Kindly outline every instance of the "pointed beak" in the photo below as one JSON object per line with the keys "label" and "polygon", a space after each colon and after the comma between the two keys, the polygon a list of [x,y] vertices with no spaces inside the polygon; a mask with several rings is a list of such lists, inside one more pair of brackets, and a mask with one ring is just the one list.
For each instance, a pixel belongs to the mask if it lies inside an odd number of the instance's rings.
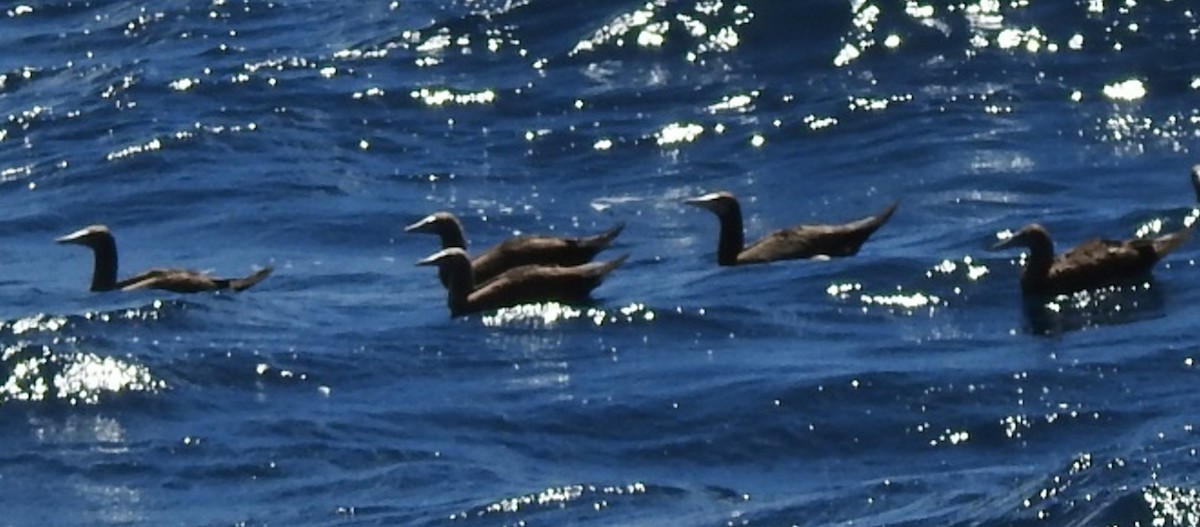
{"label": "pointed beak", "polygon": [[423,259],[417,261],[415,265],[422,266],[435,266],[440,265],[444,262],[452,262],[458,260],[462,261],[469,265],[470,261],[465,251],[460,248],[447,248],[439,251]]}
{"label": "pointed beak", "polygon": [[716,194],[708,194],[702,196],[685,199],[683,203],[701,208],[710,209],[715,202]]}
{"label": "pointed beak", "polygon": [[420,220],[405,227],[405,232],[428,232],[432,231],[432,228],[436,221],[436,219],[432,214]]}
{"label": "pointed beak", "polygon": [[415,265],[420,266],[437,266],[450,255],[450,250],[444,249],[417,261]]}
{"label": "pointed beak", "polygon": [[440,254],[435,254],[419,260],[414,264],[417,266],[428,266],[437,265],[437,262],[441,255]]}
{"label": "pointed beak", "polygon": [[1012,247],[1021,243],[1021,239],[1019,236],[1010,234],[1007,238],[1002,239],[990,247],[990,250],[995,251]]}
{"label": "pointed beak", "polygon": [[61,244],[78,244],[91,232],[87,229],[82,229],[72,233],[55,239],[55,242]]}

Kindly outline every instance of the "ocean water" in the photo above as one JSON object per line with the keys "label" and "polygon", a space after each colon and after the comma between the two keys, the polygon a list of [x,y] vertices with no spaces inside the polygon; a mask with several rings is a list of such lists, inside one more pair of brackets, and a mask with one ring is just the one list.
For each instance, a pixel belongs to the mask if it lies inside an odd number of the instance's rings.
{"label": "ocean water", "polygon": [[[1093,237],[1127,238],[1177,230],[1195,214],[1189,171],[1200,159],[1200,6],[1186,0],[982,0],[959,3],[890,0],[478,1],[382,0],[22,0],[0,4],[0,406],[0,525],[973,525],[1197,525],[1200,521],[1199,364],[1200,246],[1195,241],[1165,259],[1146,282],[1029,304],[1019,294],[1020,252],[989,252],[999,234],[1036,221],[1047,226],[1063,248]],[[602,259],[631,255],[585,306],[541,305],[451,320],[434,270],[412,265],[438,248],[433,237],[405,234],[402,227],[438,209],[458,213],[474,248],[520,233],[592,233],[625,221],[626,230]],[[715,266],[716,220],[680,200],[719,189],[741,197],[749,239],[789,224],[854,220],[900,199],[899,211],[854,258],[724,269]],[[158,265],[182,265],[233,277],[272,264],[276,274],[244,294],[89,293],[91,256],[52,239],[99,222],[118,236],[123,275]]]}

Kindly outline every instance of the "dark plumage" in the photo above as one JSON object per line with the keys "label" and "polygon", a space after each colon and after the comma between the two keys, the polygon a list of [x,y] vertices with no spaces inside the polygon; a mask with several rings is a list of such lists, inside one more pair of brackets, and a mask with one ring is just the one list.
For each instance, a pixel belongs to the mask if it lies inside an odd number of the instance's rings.
{"label": "dark plumage", "polygon": [[749,246],[745,248],[742,215],[737,199],[730,192],[717,192],[684,201],[710,211],[718,217],[720,224],[717,258],[719,265],[726,266],[771,262],[779,260],[821,257],[842,257],[855,255],[867,239],[891,217],[898,205],[898,200],[879,214],[841,225],[801,225],[773,231]]}
{"label": "dark plumage", "polygon": [[1191,179],[1198,203],[1200,203],[1200,164],[1192,166]]}
{"label": "dark plumage", "polygon": [[94,254],[94,267],[91,291],[99,291],[149,289],[161,289],[175,292],[188,293],[225,289],[239,291],[247,289],[266,278],[272,271],[271,267],[264,268],[245,278],[235,279],[215,278],[202,273],[185,269],[169,268],[155,268],[134,276],[118,281],[117,277],[118,261],[115,239],[107,227],[103,225],[93,225],[57,239],[57,243],[82,245],[91,248]]}
{"label": "dark plumage", "polygon": [[625,261],[629,255],[623,255],[611,261],[589,263],[576,266],[556,266],[530,265],[518,267],[502,273],[486,284],[474,289],[475,281],[472,276],[472,263],[462,248],[447,248],[419,261],[417,265],[438,266],[440,275],[444,277],[448,296],[448,304],[452,317],[522,304],[545,302],[574,303],[586,301],[593,289],[600,285],[607,275]]}
{"label": "dark plumage", "polygon": [[1031,224],[1019,230],[1009,238],[995,245],[994,250],[1015,246],[1025,246],[1029,252],[1021,278],[1021,286],[1024,293],[1047,295],[1061,294],[1118,283],[1146,275],[1159,260],[1178,247],[1189,238],[1195,226],[1153,239],[1112,240],[1096,239],[1087,241],[1061,255],[1055,256],[1053,243],[1047,230],[1039,224]]}
{"label": "dark plumage", "polygon": [[[591,261],[599,252],[608,247],[625,226],[619,224],[606,231],[589,237],[559,237],[540,235],[526,235],[510,238],[482,252],[472,260],[471,265],[476,284],[483,284],[506,271],[523,265],[578,266]],[[465,234],[461,222],[450,212],[437,212],[405,228],[406,232],[420,232],[436,234],[441,238],[442,248],[460,248],[466,250]],[[445,273],[439,273],[442,277],[442,283],[446,285]]]}

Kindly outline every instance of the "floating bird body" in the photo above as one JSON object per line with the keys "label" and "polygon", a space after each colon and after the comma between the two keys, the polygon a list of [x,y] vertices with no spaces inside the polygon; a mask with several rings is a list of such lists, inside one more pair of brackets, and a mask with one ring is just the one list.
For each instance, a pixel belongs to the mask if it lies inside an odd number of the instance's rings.
{"label": "floating bird body", "polygon": [[720,228],[717,255],[718,264],[724,266],[764,263],[780,260],[851,256],[857,253],[866,240],[891,217],[898,205],[897,201],[878,214],[844,224],[816,225],[801,225],[773,231],[749,246],[745,246],[742,213],[737,199],[730,192],[716,192],[688,200],[684,202],[711,211],[719,218]]}
{"label": "floating bird body", "polygon": [[123,280],[117,280],[118,259],[115,239],[107,227],[102,225],[93,225],[56,239],[57,243],[82,245],[92,249],[94,256],[94,265],[91,290],[96,292],[118,290],[125,291],[143,289],[159,289],[183,293],[190,293],[226,289],[242,291],[265,279],[272,271],[271,267],[264,268],[247,277],[238,279],[216,278],[200,272],[177,268],[154,268]]}
{"label": "floating bird body", "polygon": [[1054,295],[1111,285],[1143,276],[1149,273],[1157,262],[1177,248],[1190,237],[1195,225],[1174,233],[1150,239],[1115,240],[1097,239],[1087,241],[1060,255],[1055,256],[1053,243],[1047,230],[1039,224],[1031,224],[1019,230],[1009,238],[995,245],[994,250],[1015,246],[1023,246],[1029,249],[1021,279],[1022,291],[1027,294]]}
{"label": "floating bird body", "polygon": [[477,288],[472,273],[472,263],[464,249],[454,247],[442,250],[417,262],[419,266],[438,266],[440,276],[444,277],[448,298],[448,305],[452,318],[474,312],[487,311],[522,304],[546,302],[576,303],[588,300],[592,290],[601,284],[607,275],[624,262],[628,254],[606,262],[596,262],[573,266],[526,265],[505,271]]}
{"label": "floating bird body", "polygon": [[[609,246],[623,228],[624,224],[619,224],[606,231],[589,237],[560,237],[540,235],[523,235],[507,239],[481,253],[471,261],[472,273],[476,284],[484,284],[507,270],[526,265],[567,266],[578,266],[589,262],[601,251]],[[422,232],[436,234],[441,238],[443,249],[454,248],[467,249],[462,223],[450,212],[437,212],[404,228],[408,232]],[[445,286],[447,278],[443,272],[438,273]]]}

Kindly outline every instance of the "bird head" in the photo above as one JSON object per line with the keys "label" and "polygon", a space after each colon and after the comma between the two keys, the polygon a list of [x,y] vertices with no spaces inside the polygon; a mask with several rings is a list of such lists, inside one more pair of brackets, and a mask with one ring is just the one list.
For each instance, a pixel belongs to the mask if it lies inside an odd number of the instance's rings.
{"label": "bird head", "polygon": [[104,225],[92,225],[58,238],[55,241],[60,244],[73,244],[93,247],[102,241],[111,240],[112,236],[108,228]]}
{"label": "bird head", "polygon": [[429,215],[422,219],[405,227],[405,232],[417,232],[435,234],[442,236],[450,235],[456,237],[461,237],[462,228],[460,222],[451,212],[440,211]]}
{"label": "bird head", "polygon": [[445,267],[457,265],[470,265],[470,261],[466,251],[460,248],[448,248],[439,251],[423,259],[417,261],[415,265],[422,266],[430,266]]}
{"label": "bird head", "polygon": [[1012,234],[1006,239],[1004,239],[993,245],[992,250],[998,250],[1016,246],[1029,247],[1047,242],[1050,239],[1048,231],[1040,224],[1034,223],[1024,227]]}
{"label": "bird head", "polygon": [[731,192],[721,191],[707,194],[694,198],[686,199],[684,203],[706,209],[720,216],[727,214],[734,211],[738,205],[736,199]]}

